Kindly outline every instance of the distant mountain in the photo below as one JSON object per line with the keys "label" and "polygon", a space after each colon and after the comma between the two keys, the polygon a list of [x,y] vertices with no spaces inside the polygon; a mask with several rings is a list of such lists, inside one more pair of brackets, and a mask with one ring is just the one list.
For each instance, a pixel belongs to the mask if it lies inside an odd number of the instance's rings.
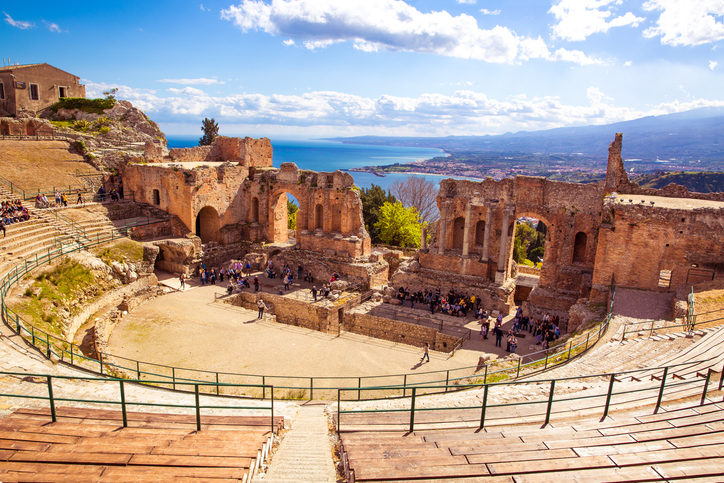
{"label": "distant mountain", "polygon": [[581,155],[606,158],[608,147],[617,132],[623,133],[623,159],[640,159],[649,161],[672,159],[684,161],[699,160],[707,164],[718,161],[724,166],[724,108],[702,108],[685,112],[659,116],[650,116],[634,120],[605,125],[559,128],[541,131],[508,133],[500,135],[472,136],[454,136],[434,138],[361,136],[332,139],[343,143],[429,147],[443,149],[447,151],[516,152],[549,155]]}
{"label": "distant mountain", "polygon": [[690,172],[675,172],[671,173],[661,172],[641,176],[634,179],[641,187],[659,189],[671,183],[674,183],[686,187],[689,191],[701,193],[724,192],[724,173],[718,172],[698,172],[694,173]]}

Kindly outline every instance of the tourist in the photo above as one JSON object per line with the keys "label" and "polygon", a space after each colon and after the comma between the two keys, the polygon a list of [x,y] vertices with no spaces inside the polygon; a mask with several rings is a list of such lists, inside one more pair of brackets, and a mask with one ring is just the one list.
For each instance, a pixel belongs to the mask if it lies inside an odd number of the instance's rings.
{"label": "tourist", "polygon": [[495,347],[502,347],[502,339],[503,333],[500,327],[496,325],[496,326],[494,330],[495,337],[496,335]]}
{"label": "tourist", "polygon": [[258,292],[259,290],[260,281],[259,281],[258,277],[255,276],[254,280],[255,292]]}
{"label": "tourist", "polygon": [[430,361],[429,356],[429,343],[427,342],[425,342],[423,348],[423,355],[421,359],[421,363],[425,361],[429,362]]}
{"label": "tourist", "polygon": [[182,292],[185,288],[185,274],[183,273],[182,272],[179,278],[180,284],[180,290],[182,290]]}
{"label": "tourist", "polygon": [[301,280],[303,275],[303,266],[300,264],[299,263],[297,271],[298,275],[298,280]]}
{"label": "tourist", "polygon": [[251,264],[248,260],[245,267],[246,268],[246,272],[247,276],[250,276],[251,274]]}
{"label": "tourist", "polygon": [[311,290],[312,295],[313,295],[314,301],[316,304],[317,300],[317,296],[318,290],[317,292],[316,286],[313,286]]}
{"label": "tourist", "polygon": [[0,229],[2,229],[4,239],[6,236],[6,229],[4,221],[0,218]]}
{"label": "tourist", "polygon": [[260,299],[257,304],[259,311],[257,319],[263,319],[264,310],[268,308],[267,307],[262,299]]}
{"label": "tourist", "polygon": [[517,339],[513,336],[511,336],[510,348],[510,352],[514,355],[517,347]]}
{"label": "tourist", "polygon": [[486,325],[481,322],[480,335],[481,338],[479,339],[482,341],[487,339],[487,329]]}
{"label": "tourist", "polygon": [[64,193],[62,194],[61,195],[61,202],[64,208],[68,206],[68,202],[67,197]]}
{"label": "tourist", "polygon": [[61,205],[61,195],[59,191],[57,189],[55,192],[55,206],[58,207]]}
{"label": "tourist", "polygon": [[289,287],[291,282],[291,274],[286,274],[283,280],[284,286],[284,290],[289,291]]}
{"label": "tourist", "polygon": [[82,194],[80,190],[78,190],[77,193],[77,199],[76,204],[84,206],[84,202],[82,196]]}

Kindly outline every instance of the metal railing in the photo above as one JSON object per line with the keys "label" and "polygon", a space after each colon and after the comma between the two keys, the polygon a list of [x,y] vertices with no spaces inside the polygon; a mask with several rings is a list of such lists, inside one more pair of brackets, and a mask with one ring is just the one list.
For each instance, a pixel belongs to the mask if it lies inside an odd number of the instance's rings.
{"label": "metal railing", "polygon": [[[417,400],[420,396],[418,390],[429,388],[425,386],[412,387],[409,408],[367,409],[344,410],[342,406],[344,392],[360,393],[365,391],[384,392],[387,388],[381,387],[338,388],[337,407],[337,433],[341,433],[342,415],[389,414],[408,413],[410,418],[401,419],[397,425],[401,431],[412,433],[415,429],[415,417],[421,413],[456,411],[455,420],[445,419],[424,422],[438,429],[446,423],[470,428],[470,422],[479,423],[478,429],[482,430],[490,420],[490,409],[503,408],[499,419],[510,419],[510,407],[537,405],[545,407],[544,411],[538,411],[544,427],[549,424],[554,405],[566,408],[561,412],[568,413],[576,401],[599,399],[600,403],[596,406],[589,402],[585,409],[589,411],[600,408],[603,420],[608,416],[614,397],[633,395],[637,399],[621,402],[640,406],[651,403],[654,407],[653,414],[658,413],[666,392],[677,392],[671,398],[677,400],[700,396],[699,405],[705,404],[714,374],[721,373],[716,390],[721,391],[724,386],[724,368],[715,371],[710,360],[702,360],[654,368],[552,379],[528,380],[465,385],[464,389],[482,389],[482,404],[473,406],[417,407]],[[522,385],[548,386],[548,395],[541,399],[521,398],[517,401],[494,404],[488,402],[490,389],[501,388],[503,393],[508,393],[507,389]],[[592,379],[599,379],[607,389],[601,393],[580,395],[578,391],[572,392],[570,396],[555,399],[556,384],[572,381],[586,381],[590,384]],[[614,392],[615,383],[626,384],[626,388]],[[388,419],[385,430],[389,431],[394,423]],[[461,390],[459,386],[447,386],[445,390]],[[466,419],[459,411],[471,411]],[[530,421],[531,415],[525,418]]]}
{"label": "metal railing", "polygon": [[[126,396],[125,384],[130,382],[119,378],[108,378],[88,377],[75,375],[71,376],[66,376],[43,374],[35,374],[1,371],[0,375],[7,376],[15,376],[45,379],[48,394],[47,396],[17,392],[13,393],[0,393],[0,397],[5,397],[25,399],[47,400],[50,408],[52,422],[57,422],[56,409],[56,403],[61,402],[120,406],[122,415],[122,423],[124,428],[128,427],[127,406],[148,406],[170,408],[195,409],[196,430],[201,432],[201,409],[253,410],[270,411],[270,431],[275,434],[274,409],[274,386],[263,386],[271,395],[269,407],[258,406],[228,405],[201,405],[200,400],[200,384],[193,382],[177,382],[181,385],[192,386],[195,397],[195,404],[180,404],[139,401],[129,401]],[[102,400],[59,397],[55,395],[53,383],[54,380],[89,381],[100,384],[119,384],[119,400]],[[219,387],[232,387],[243,386],[235,384],[213,383],[209,382],[204,384]],[[145,381],[146,384],[153,384],[157,381]],[[21,388],[22,384],[15,386]]]}

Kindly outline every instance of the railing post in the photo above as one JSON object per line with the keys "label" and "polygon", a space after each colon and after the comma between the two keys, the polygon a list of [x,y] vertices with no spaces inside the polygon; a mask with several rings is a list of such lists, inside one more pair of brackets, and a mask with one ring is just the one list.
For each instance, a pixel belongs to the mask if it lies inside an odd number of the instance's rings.
{"label": "railing post", "polygon": [[70,361],[71,367],[73,364],[73,356],[74,358],[73,349],[73,343],[71,343],[70,350]]}
{"label": "railing post", "polygon": [[484,376],[484,380],[483,384],[485,384],[487,383],[488,365],[486,362]]}
{"label": "railing post", "polygon": [[262,386],[263,392],[262,399],[265,399],[266,386],[265,381],[265,376],[262,376]]}
{"label": "railing post", "polygon": [[718,390],[722,390],[722,387],[724,387],[724,367],[722,367],[722,370],[720,374],[720,379],[719,383]]}
{"label": "railing post", "polygon": [[140,364],[138,360],[136,360],[136,364],[137,380],[140,381],[141,374],[140,373]]}
{"label": "railing post", "polygon": [[176,367],[172,366],[172,385],[174,391],[175,389],[175,368]]}
{"label": "railing post", "polygon": [[571,356],[572,346],[573,345],[573,341],[571,340],[569,343],[569,349],[568,353],[567,360],[570,360]]}
{"label": "railing post", "polygon": [[[341,389],[339,388],[337,389],[338,393],[337,402],[338,402],[337,411],[337,433],[339,436],[340,432],[340,421],[341,401]],[[358,399],[359,401],[359,396]]]}
{"label": "railing post", "polygon": [[589,342],[590,336],[590,332],[588,332],[587,335],[585,350],[587,350]]}
{"label": "railing post", "polygon": [[120,391],[121,403],[122,415],[123,427],[126,428],[128,427],[127,418],[127,413],[125,395],[124,385],[124,381],[120,379],[119,384],[120,382]]}
{"label": "railing post", "polygon": [[361,398],[361,377],[358,377],[358,402]]}
{"label": "railing post", "polygon": [[197,431],[198,433],[201,429],[200,408],[200,406],[199,385],[195,383],[195,401],[196,417],[196,421]]}
{"label": "railing post", "polygon": [[519,377],[521,365],[522,357],[519,357],[518,361],[519,361],[517,369],[516,378],[518,378]]}
{"label": "railing post", "polygon": [[667,375],[668,377],[668,371],[669,367],[668,366],[664,368],[664,372],[662,378],[661,384],[659,392],[657,399],[657,402],[655,407],[654,414],[656,414],[659,410],[662,401]]}
{"label": "railing post", "polygon": [[47,378],[47,384],[49,396],[49,401],[51,414],[51,418],[53,423],[57,422],[55,403],[53,394],[52,381],[52,376],[48,375]]}
{"label": "railing post", "polygon": [[710,367],[707,372],[707,375],[705,381],[704,387],[701,398],[700,405],[704,405],[708,389],[708,385],[709,385],[711,378],[712,370]]}
{"label": "railing post", "polygon": [[217,371],[215,375],[216,377],[216,392],[218,396],[220,392],[219,385],[219,375]]}
{"label": "railing post", "polygon": [[546,412],[546,416],[544,424],[544,427],[548,425],[550,420],[550,415],[551,413],[554,394],[555,384],[555,379],[551,380],[551,384],[549,394],[549,398]]}
{"label": "railing post", "polygon": [[546,351],[546,356],[545,361],[544,370],[547,369],[548,360],[549,356],[547,349]]}
{"label": "railing post", "polygon": [[605,420],[605,419],[608,415],[610,405],[610,401],[612,396],[612,392],[615,380],[615,373],[610,375],[610,380],[605,406],[604,413],[602,418],[601,421]]}
{"label": "railing post", "polygon": [[407,374],[404,375],[403,384],[403,397],[407,396],[406,395],[406,388]]}
{"label": "railing post", "polygon": [[103,359],[102,352],[100,352],[98,353],[99,359],[100,368],[99,371],[102,375],[103,373]]}
{"label": "railing post", "polygon": [[445,393],[446,392],[448,392],[449,378],[450,371],[448,369],[446,372]]}
{"label": "railing post", "polygon": [[52,358],[51,357],[51,351],[49,339],[49,334],[46,333],[46,354],[48,359]]}
{"label": "railing post", "polygon": [[313,400],[313,377],[310,377],[310,401]]}
{"label": "railing post", "polygon": [[488,393],[489,387],[487,384],[484,387],[484,391],[482,405],[480,424],[479,429],[482,430],[484,426],[486,414]]}
{"label": "railing post", "polygon": [[409,431],[411,434],[414,430],[414,413],[415,409],[416,393],[416,387],[412,387],[411,405],[410,420],[410,427]]}

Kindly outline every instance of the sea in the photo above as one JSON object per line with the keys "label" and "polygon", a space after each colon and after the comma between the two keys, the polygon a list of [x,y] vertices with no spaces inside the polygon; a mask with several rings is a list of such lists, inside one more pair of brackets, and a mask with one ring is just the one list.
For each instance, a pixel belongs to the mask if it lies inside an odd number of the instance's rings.
{"label": "sea", "polygon": [[[337,141],[272,139],[273,155],[273,166],[278,167],[285,162],[293,162],[301,169],[331,172],[340,169],[344,170],[356,167],[389,165],[429,159],[447,155],[444,151],[437,149],[409,147],[345,144]],[[358,172],[350,172],[358,187],[368,189],[374,184],[388,191],[394,180],[403,179],[412,175],[403,173],[390,173],[380,177],[370,173]],[[192,147],[198,145],[200,136],[180,136],[168,135],[168,148]],[[433,182],[437,191],[440,180],[447,178],[465,179],[460,177],[435,175],[415,174]]]}

